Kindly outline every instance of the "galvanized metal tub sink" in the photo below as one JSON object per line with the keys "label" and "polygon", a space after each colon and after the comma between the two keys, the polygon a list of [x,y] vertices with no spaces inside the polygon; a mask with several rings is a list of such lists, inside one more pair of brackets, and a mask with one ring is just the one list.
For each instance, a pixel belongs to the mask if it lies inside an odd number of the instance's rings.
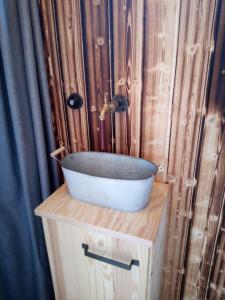
{"label": "galvanized metal tub sink", "polygon": [[156,165],[149,161],[124,155],[98,152],[76,152],[68,155],[60,161],[69,192],[74,199],[118,210],[131,212],[143,209],[148,203],[155,175],[158,169]]}

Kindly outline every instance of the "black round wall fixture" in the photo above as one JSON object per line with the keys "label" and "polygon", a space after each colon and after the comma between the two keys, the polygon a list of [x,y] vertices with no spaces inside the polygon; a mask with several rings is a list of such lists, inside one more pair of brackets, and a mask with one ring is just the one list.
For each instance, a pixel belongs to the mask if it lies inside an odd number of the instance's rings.
{"label": "black round wall fixture", "polygon": [[66,101],[67,105],[68,106],[72,109],[79,109],[81,108],[83,104],[83,100],[81,96],[77,93],[74,93],[72,94],[68,97]]}
{"label": "black round wall fixture", "polygon": [[123,112],[127,110],[129,105],[128,102],[127,98],[121,95],[114,95],[112,98],[113,101],[117,103],[116,113],[117,112]]}

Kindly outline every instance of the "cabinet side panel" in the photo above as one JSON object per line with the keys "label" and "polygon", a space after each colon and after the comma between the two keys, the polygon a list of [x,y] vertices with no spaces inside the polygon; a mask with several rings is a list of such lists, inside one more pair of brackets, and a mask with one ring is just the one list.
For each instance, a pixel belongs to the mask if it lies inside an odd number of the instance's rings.
{"label": "cabinet side panel", "polygon": [[57,226],[56,222],[42,218],[42,221],[44,230],[45,238],[47,249],[49,261],[51,272],[54,289],[55,296],[56,300],[65,299],[66,292],[64,280],[62,276],[61,277],[62,271],[62,262],[59,251],[59,241],[57,233]]}
{"label": "cabinet side panel", "polygon": [[156,240],[153,245],[152,258],[151,283],[150,281],[150,294],[148,298],[148,299],[152,300],[156,300],[160,299],[160,293],[162,282],[163,272],[163,266],[165,250],[165,245],[166,235],[165,237],[167,221],[168,220],[167,215],[168,215],[167,210],[167,205],[166,205],[163,212]]}

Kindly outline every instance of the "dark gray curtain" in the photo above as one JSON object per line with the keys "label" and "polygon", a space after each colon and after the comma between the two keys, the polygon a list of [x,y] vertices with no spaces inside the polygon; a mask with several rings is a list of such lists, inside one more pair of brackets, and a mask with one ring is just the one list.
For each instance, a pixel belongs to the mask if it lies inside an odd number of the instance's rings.
{"label": "dark gray curtain", "polygon": [[49,154],[55,147],[51,119],[51,113],[46,76],[37,0],[0,0],[0,300],[14,299],[16,300],[53,299],[53,293],[50,273],[40,218],[34,216],[33,209],[57,187],[56,165],[49,159]]}

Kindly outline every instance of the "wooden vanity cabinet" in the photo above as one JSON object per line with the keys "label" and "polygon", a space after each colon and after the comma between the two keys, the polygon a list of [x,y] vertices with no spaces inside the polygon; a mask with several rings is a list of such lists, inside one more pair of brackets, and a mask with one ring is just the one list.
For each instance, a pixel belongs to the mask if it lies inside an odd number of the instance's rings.
{"label": "wooden vanity cabinet", "polygon": [[155,300],[159,299],[160,285],[162,274],[163,246],[164,242],[167,217],[167,205],[168,185],[155,183],[149,204],[145,209],[135,213],[122,212],[96,206],[72,199],[68,192],[65,184],[61,187],[35,210],[36,215],[41,216],[43,224],[55,295],[56,299],[64,300],[69,299],[87,300],[91,299],[102,300],[117,299],[121,300],[140,299],[150,299]]}

